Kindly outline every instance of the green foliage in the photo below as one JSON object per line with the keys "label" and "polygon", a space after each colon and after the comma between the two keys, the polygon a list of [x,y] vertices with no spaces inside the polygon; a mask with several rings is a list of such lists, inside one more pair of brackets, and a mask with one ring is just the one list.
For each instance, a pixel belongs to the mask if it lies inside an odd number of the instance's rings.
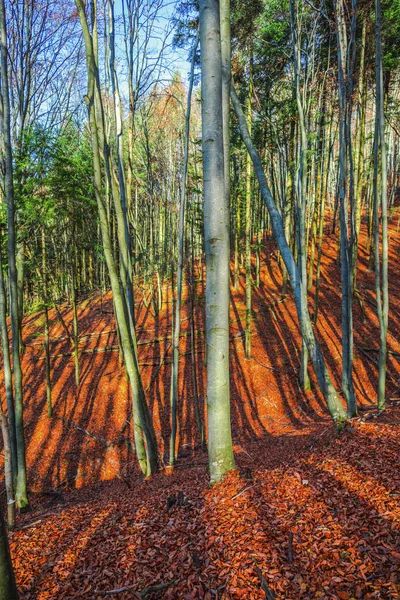
{"label": "green foliage", "polygon": [[382,4],[382,26],[383,48],[383,67],[385,72],[391,72],[399,67],[400,61],[400,48],[399,44],[400,34],[400,0],[385,0]]}
{"label": "green foliage", "polygon": [[[41,294],[43,275],[39,267],[42,263],[42,234],[44,230],[50,281],[58,269],[63,270],[71,263],[73,249],[76,256],[83,248],[97,250],[97,207],[94,197],[91,149],[88,137],[80,132],[74,124],[70,123],[63,131],[49,132],[38,125],[25,130],[15,158],[14,182],[17,212],[18,242],[26,244],[25,269],[26,280],[30,281],[30,291]],[[6,213],[4,209],[0,213],[1,224],[6,225]],[[33,298],[34,304],[38,300]]]}

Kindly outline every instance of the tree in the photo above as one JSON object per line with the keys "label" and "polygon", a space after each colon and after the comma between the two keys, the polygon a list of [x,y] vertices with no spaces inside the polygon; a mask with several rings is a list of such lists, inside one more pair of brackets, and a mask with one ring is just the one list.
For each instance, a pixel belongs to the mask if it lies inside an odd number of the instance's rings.
{"label": "tree", "polygon": [[2,512],[0,509],[0,600],[18,600],[18,594],[15,581],[14,573],[11,560],[6,529]]}
{"label": "tree", "polygon": [[277,208],[267,182],[259,155],[248,132],[245,118],[238,98],[232,84],[231,89],[231,97],[238,120],[240,132],[252,159],[255,172],[258,180],[261,193],[270,215],[274,236],[288,272],[290,282],[294,296],[297,314],[303,339],[305,340],[321,391],[324,396],[333,420],[341,427],[346,419],[346,414],[333,384],[324,360],[321,349],[313,330],[307,304],[307,291],[302,282],[300,273],[286,239],[284,231],[282,218]]}
{"label": "tree", "polygon": [[356,28],[356,0],[352,0],[351,8],[350,31],[348,36],[347,31],[345,8],[343,0],[338,0],[334,3],[336,23],[338,63],[339,128],[339,204],[340,226],[340,244],[342,295],[342,380],[343,390],[347,405],[348,417],[354,417],[357,413],[357,407],[353,384],[353,262],[354,258],[353,247],[356,238],[355,225],[354,182],[354,174],[353,155],[351,137],[351,125],[353,85],[353,75],[356,46],[355,42]]}
{"label": "tree", "polygon": [[176,445],[177,421],[178,380],[179,368],[179,350],[181,315],[182,289],[183,279],[184,257],[185,224],[187,176],[189,159],[190,131],[190,123],[192,96],[194,81],[194,74],[196,53],[199,40],[199,35],[197,35],[193,52],[185,117],[185,127],[184,150],[180,205],[179,212],[179,230],[178,253],[177,292],[173,337],[173,356],[171,380],[171,428],[170,451],[170,464],[173,465],[175,461]]}
{"label": "tree", "polygon": [[12,352],[14,375],[15,425],[16,437],[17,465],[16,496],[19,509],[24,511],[28,506],[25,446],[23,416],[23,399],[22,374],[20,356],[20,322],[18,306],[18,278],[16,264],[16,241],[15,208],[13,173],[13,161],[11,131],[11,119],[9,85],[6,16],[4,0],[0,0],[0,53],[2,108],[2,132],[4,139],[5,167],[5,196],[7,204],[8,259],[10,296],[10,304],[12,339]]}
{"label": "tree", "polygon": [[210,478],[212,483],[220,480],[224,474],[235,466],[232,446],[230,412],[229,356],[230,256],[229,233],[229,206],[225,189],[222,99],[222,70],[219,5],[218,0],[201,0],[200,5],[201,78],[202,88],[202,135],[203,157],[204,207],[204,226],[206,261],[206,330],[207,376],[208,444]]}
{"label": "tree", "polygon": [[[376,40],[376,106],[374,152],[374,218],[376,294],[380,334],[378,394],[378,410],[385,410],[387,342],[389,303],[388,284],[388,223],[387,206],[388,202],[387,193],[387,154],[385,132],[384,93],[382,55],[381,16],[381,5],[380,0],[375,0]],[[382,260],[380,257],[379,212],[381,212],[382,230]]]}
{"label": "tree", "polygon": [[[126,224],[118,188],[115,182],[110,153],[110,147],[106,136],[105,115],[100,82],[98,52],[97,7],[95,2],[92,3],[92,11],[90,25],[87,18],[84,0],[75,0],[82,29],[86,52],[87,76],[88,89],[85,97],[88,113],[94,170],[94,185],[105,257],[111,284],[118,332],[126,371],[131,385],[135,443],[138,460],[143,473],[148,476],[155,471],[158,465],[157,442],[150,413],[146,401],[139,369],[136,342],[136,336],[127,298],[129,290],[120,284],[110,232],[110,225],[103,190],[103,173],[101,155],[103,157],[107,186],[112,198],[118,221],[118,240],[122,257],[127,255]],[[122,271],[124,282],[128,283],[126,277],[127,264],[122,261]]]}

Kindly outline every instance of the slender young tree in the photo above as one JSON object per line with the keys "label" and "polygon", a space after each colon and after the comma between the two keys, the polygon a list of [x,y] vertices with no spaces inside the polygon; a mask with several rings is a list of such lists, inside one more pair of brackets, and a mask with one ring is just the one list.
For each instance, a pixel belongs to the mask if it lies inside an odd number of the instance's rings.
{"label": "slender young tree", "polygon": [[215,0],[201,0],[200,5],[201,73],[202,95],[202,127],[204,202],[204,226],[206,261],[206,331],[207,377],[208,437],[209,467],[211,482],[219,481],[224,474],[235,466],[232,445],[230,413],[229,354],[230,262],[229,225],[229,206],[225,189],[222,94],[222,71],[219,2]]}
{"label": "slender young tree", "polygon": [[[294,74],[300,136],[299,155],[298,168],[296,182],[296,210],[297,250],[298,267],[302,282],[303,289],[307,289],[307,255],[306,232],[306,214],[307,204],[306,199],[307,177],[307,155],[308,143],[306,127],[305,103],[304,96],[301,92],[300,81],[301,51],[301,39],[300,35],[301,25],[301,21],[298,17],[297,6],[295,11],[295,2],[292,0],[290,4],[290,8],[292,39],[294,58]],[[300,372],[300,384],[304,391],[311,389],[308,373],[308,354],[307,345],[303,337],[302,344],[302,350]]]}
{"label": "slender young tree", "polygon": [[5,486],[6,490],[7,506],[7,520],[9,529],[13,529],[15,525],[15,506],[14,489],[12,463],[12,454],[11,447],[9,426],[7,417],[3,410],[2,406],[0,401],[0,427],[3,441],[4,457]]}
{"label": "slender young tree", "polygon": [[14,485],[17,480],[17,448],[15,422],[15,414],[11,364],[10,355],[9,339],[7,323],[7,311],[6,290],[4,281],[2,256],[0,250],[0,330],[2,346],[4,379],[7,404],[7,412],[11,452],[13,479]]}
{"label": "slender young tree", "polygon": [[82,28],[85,45],[88,85],[88,91],[85,98],[88,111],[94,171],[94,185],[105,257],[111,284],[117,325],[124,363],[131,386],[135,444],[138,460],[143,473],[148,476],[157,469],[158,464],[157,443],[151,416],[145,398],[138,362],[135,333],[130,315],[126,289],[121,289],[113,247],[110,228],[110,221],[103,192],[103,172],[101,158],[102,153],[108,190],[111,191],[118,222],[118,238],[121,254],[126,256],[125,222],[119,192],[114,182],[111,163],[109,146],[106,137],[106,131],[98,65],[98,43],[96,2],[92,2],[90,26],[87,18],[84,0],[75,0]]}
{"label": "slender young tree", "polygon": [[183,280],[184,257],[185,222],[187,175],[189,160],[190,130],[190,123],[192,96],[194,81],[194,74],[196,55],[199,39],[199,34],[197,34],[193,50],[188,93],[187,98],[187,106],[185,116],[185,134],[183,164],[179,217],[179,235],[178,258],[177,281],[177,294],[175,306],[175,313],[173,337],[173,355],[171,381],[171,427],[170,450],[170,465],[175,464],[177,426],[178,377],[179,373],[179,348],[181,317],[182,288]]}
{"label": "slender young tree", "polygon": [[353,247],[355,240],[354,191],[354,175],[353,156],[351,138],[351,124],[353,81],[353,74],[355,58],[356,14],[356,0],[352,0],[352,13],[350,23],[350,34],[347,33],[346,14],[343,0],[337,0],[334,5],[335,10],[337,41],[338,65],[339,126],[339,201],[340,235],[341,278],[342,288],[342,385],[347,404],[348,417],[352,417],[358,414],[353,382]]}
{"label": "slender young tree", "polygon": [[[377,308],[380,332],[379,365],[378,394],[378,407],[381,412],[385,409],[387,342],[389,302],[388,285],[388,225],[387,206],[388,202],[387,193],[387,151],[385,135],[384,95],[382,57],[381,10],[381,0],[375,0],[376,36],[376,114],[374,152],[374,218],[375,258],[375,273]],[[382,260],[380,256],[379,216],[381,216],[382,226]]]}
{"label": "slender young tree", "polygon": [[20,321],[18,307],[18,289],[16,259],[16,235],[14,189],[13,178],[13,162],[11,132],[11,118],[8,73],[8,58],[6,20],[5,4],[4,0],[0,0],[0,62],[2,105],[2,131],[4,142],[5,164],[5,196],[7,204],[8,257],[10,297],[10,307],[14,380],[15,421],[17,460],[16,497],[19,509],[24,511],[28,506],[25,447],[23,417],[23,401],[22,374],[20,358]]}
{"label": "slender young tree", "polygon": [[[247,152],[246,157],[246,180],[245,203],[245,285],[246,307],[245,349],[246,359],[251,359],[251,334],[252,312],[252,287],[251,264],[252,229],[251,182],[252,169],[251,164],[251,159]],[[253,99],[253,40],[250,41],[249,62],[249,85],[247,101],[247,124],[250,136],[252,133],[252,117],[253,109],[252,105]]]}
{"label": "slender young tree", "polygon": [[246,121],[243,111],[233,85],[231,85],[231,98],[237,116],[241,136],[252,159],[255,173],[259,183],[260,191],[269,213],[274,236],[287,270],[295,301],[297,314],[303,338],[306,342],[310,358],[322,393],[327,403],[328,408],[333,419],[340,427],[346,419],[346,413],[336,391],[325,363],[320,346],[315,336],[312,326],[307,304],[307,292],[303,285],[297,264],[287,242],[284,230],[282,218],[269,188],[263,168],[260,157],[248,132]]}

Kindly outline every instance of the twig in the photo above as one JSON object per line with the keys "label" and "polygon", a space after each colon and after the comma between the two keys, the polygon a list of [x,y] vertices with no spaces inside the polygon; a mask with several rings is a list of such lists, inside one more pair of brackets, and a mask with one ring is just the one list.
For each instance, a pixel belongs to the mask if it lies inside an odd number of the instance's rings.
{"label": "twig", "polygon": [[19,531],[25,530],[35,526],[36,525],[42,522],[42,519],[39,519],[32,522],[22,526],[17,529]]}
{"label": "twig", "polygon": [[247,487],[246,487],[232,497],[231,498],[230,500],[234,500],[235,499],[247,491],[251,489],[260,485],[262,484],[255,484]]}
{"label": "twig", "polygon": [[167,589],[167,588],[176,583],[177,579],[172,580],[172,581],[160,584],[155,585],[151,585],[145,588],[139,592],[135,592],[134,589],[135,586],[125,586],[121,588],[105,591],[96,591],[95,594],[102,596],[108,596],[115,595],[129,591],[134,594],[134,596],[140,600],[146,598],[149,594]]}

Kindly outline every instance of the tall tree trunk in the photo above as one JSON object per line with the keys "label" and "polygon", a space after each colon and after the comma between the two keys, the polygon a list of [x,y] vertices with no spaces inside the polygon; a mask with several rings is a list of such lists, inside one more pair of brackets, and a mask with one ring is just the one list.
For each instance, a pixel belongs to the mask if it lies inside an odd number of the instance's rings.
{"label": "tall tree trunk", "polygon": [[71,293],[73,316],[73,346],[75,373],[75,384],[78,389],[80,382],[79,357],[79,334],[78,323],[76,290],[77,286],[76,279],[76,267],[74,260],[71,266]]}
{"label": "tall tree trunk", "polygon": [[25,241],[23,240],[19,242],[16,239],[16,258],[17,280],[18,302],[18,313],[19,329],[20,347],[20,351],[23,351],[22,328],[23,317],[24,307],[24,294],[25,262]]}
{"label": "tall tree trunk", "polygon": [[288,272],[290,282],[294,296],[302,336],[307,345],[309,353],[318,381],[321,391],[327,403],[332,418],[340,427],[346,419],[346,413],[334,387],[323,357],[321,349],[313,331],[307,304],[307,292],[304,288],[297,264],[287,242],[284,231],[282,219],[269,188],[259,155],[247,131],[246,120],[232,84],[231,89],[231,98],[237,115],[240,132],[248,151],[252,158],[255,173],[259,183],[261,193],[270,215],[274,236]]}
{"label": "tall tree trunk", "polygon": [[352,266],[353,254],[353,246],[355,237],[354,228],[354,173],[351,136],[352,95],[353,83],[353,68],[355,57],[356,9],[356,0],[352,0],[352,11],[349,41],[348,40],[343,0],[338,0],[335,5],[338,57],[339,130],[339,203],[340,237],[341,278],[342,290],[342,385],[347,404],[348,417],[354,417],[357,413],[357,407],[353,384],[353,286],[352,282],[353,270]]}
{"label": "tall tree trunk", "polygon": [[[246,183],[245,206],[245,271],[246,277],[245,281],[246,311],[245,346],[245,352],[247,360],[251,358],[251,332],[252,310],[252,289],[251,266],[251,238],[252,234],[251,211],[251,157],[246,153]],[[250,136],[252,133],[252,111],[253,89],[253,50],[252,41],[251,44],[249,63],[249,85],[247,103],[247,124]]]}
{"label": "tall tree trunk", "polygon": [[[157,444],[154,430],[149,410],[145,399],[143,387],[140,375],[135,342],[132,338],[132,333],[125,296],[121,290],[113,249],[106,206],[102,193],[103,186],[100,154],[99,137],[103,143],[103,153],[107,176],[111,188],[112,181],[110,175],[109,150],[105,139],[104,116],[101,101],[101,95],[97,56],[97,41],[96,6],[93,2],[92,29],[91,31],[87,21],[84,1],[76,0],[85,43],[88,80],[88,92],[85,98],[88,111],[94,170],[95,194],[98,207],[100,224],[105,258],[109,274],[117,323],[125,367],[132,389],[132,397],[135,445],[140,466],[144,474],[148,475],[155,471],[158,465]],[[114,195],[114,202],[117,208],[117,199]]]}
{"label": "tall tree trunk", "polygon": [[185,134],[183,166],[179,218],[179,236],[178,259],[177,282],[177,291],[173,337],[173,356],[171,380],[171,426],[170,449],[170,465],[173,465],[175,461],[176,445],[177,423],[178,380],[179,370],[179,345],[180,335],[181,313],[182,288],[183,280],[185,225],[186,197],[187,176],[189,157],[191,104],[194,81],[194,73],[196,53],[199,40],[199,35],[197,35],[193,51],[193,56],[192,60],[185,118]]}
{"label": "tall tree trunk", "polygon": [[[388,202],[387,193],[387,152],[385,136],[384,103],[384,95],[382,57],[381,22],[381,0],[375,0],[376,26],[376,115],[375,138],[374,165],[375,232],[375,263],[377,308],[380,331],[379,366],[378,393],[378,410],[385,411],[386,403],[385,399],[386,381],[387,341],[389,304],[388,287],[388,227],[387,206]],[[379,213],[381,213],[382,229],[382,264],[380,265]]]}
{"label": "tall tree trunk", "polygon": [[46,376],[46,391],[47,413],[50,418],[52,415],[51,380],[51,368],[50,347],[49,328],[48,305],[49,298],[48,295],[47,262],[47,258],[45,234],[45,230],[43,226],[42,231],[42,268],[43,290],[44,316],[44,336],[45,340],[44,345],[46,365],[45,364]]}
{"label": "tall tree trunk", "polygon": [[134,298],[132,276],[132,265],[129,227],[127,215],[127,200],[125,174],[123,156],[123,144],[122,115],[119,88],[116,67],[115,49],[114,12],[114,0],[109,0],[109,25],[110,47],[110,61],[111,85],[114,101],[115,127],[118,170],[118,176],[119,190],[117,189],[113,178],[111,183],[113,191],[113,195],[118,223],[119,227],[118,231],[121,256],[123,289],[125,293],[132,338],[136,346],[135,320],[134,307]]}
{"label": "tall tree trunk", "polygon": [[192,209],[191,238],[191,251],[190,274],[189,280],[190,282],[190,287],[189,291],[190,295],[190,333],[191,355],[191,367],[192,373],[193,395],[196,420],[200,439],[200,444],[203,451],[206,449],[205,444],[204,427],[200,407],[197,378],[196,347],[196,334],[195,319],[194,300],[196,287],[195,266],[194,233],[194,224],[193,211]]}
{"label": "tall tree trunk", "polygon": [[232,446],[230,412],[229,353],[230,264],[229,229],[229,206],[225,189],[222,97],[222,71],[219,6],[218,0],[200,0],[201,66],[202,92],[202,129],[204,196],[204,225],[206,260],[206,328],[207,374],[208,438],[209,466],[211,482],[219,481],[224,474],[235,466]]}
{"label": "tall tree trunk", "polygon": [[22,374],[20,358],[20,334],[18,304],[18,288],[16,264],[15,204],[14,199],[12,146],[11,139],[11,119],[9,93],[8,78],[7,39],[5,5],[4,0],[0,0],[0,45],[1,77],[3,108],[3,129],[6,171],[5,176],[5,196],[7,201],[8,251],[8,259],[10,294],[10,309],[12,336],[12,350],[14,378],[15,420],[17,455],[17,471],[16,494],[19,510],[25,510],[28,506],[25,447],[23,417],[23,403]]}
{"label": "tall tree trunk", "polygon": [[355,238],[353,244],[353,255],[352,259],[353,279],[353,290],[356,290],[357,265],[359,236],[360,232],[362,205],[362,193],[363,189],[365,168],[364,163],[364,157],[366,134],[366,116],[367,90],[365,70],[366,33],[367,23],[367,19],[364,15],[363,19],[361,48],[358,89],[358,104],[357,125],[356,142],[355,144],[356,150],[354,177],[354,187],[355,195],[354,199],[355,207]]}
{"label": "tall tree trunk", "polygon": [[[294,56],[294,70],[296,97],[299,120],[300,143],[299,156],[299,162],[296,185],[296,195],[297,199],[296,208],[297,241],[298,255],[298,266],[300,275],[302,279],[302,288],[307,291],[307,254],[306,231],[306,213],[307,203],[306,198],[307,176],[307,149],[308,145],[303,100],[300,87],[300,75],[301,53],[300,46],[297,36],[295,21],[295,12],[294,1],[292,0],[290,7],[291,18],[292,40]],[[304,392],[309,390],[311,386],[308,374],[308,353],[307,344],[303,338],[302,345],[301,363],[299,376],[301,386]]]}

